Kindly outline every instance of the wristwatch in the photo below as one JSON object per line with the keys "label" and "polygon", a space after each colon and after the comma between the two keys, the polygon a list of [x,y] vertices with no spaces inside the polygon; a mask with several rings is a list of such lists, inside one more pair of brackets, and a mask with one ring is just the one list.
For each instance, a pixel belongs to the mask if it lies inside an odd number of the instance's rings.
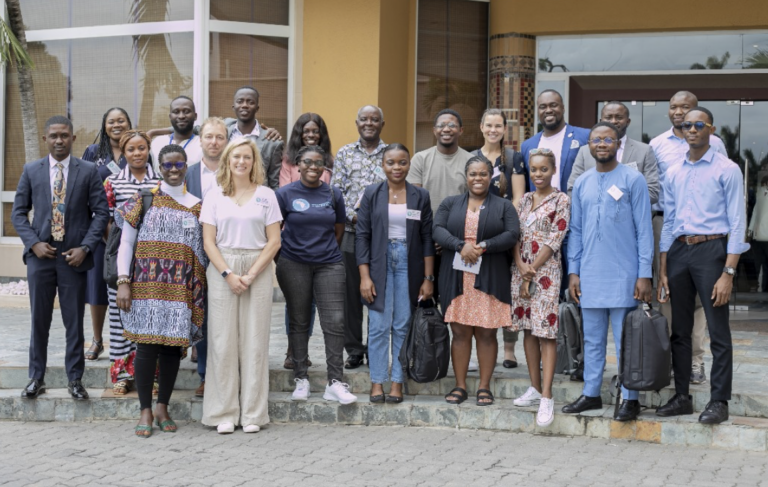
{"label": "wristwatch", "polygon": [[478,245],[483,251],[484,254],[487,250],[487,242],[485,241],[483,241],[478,244]]}
{"label": "wristwatch", "polygon": [[434,282],[435,280],[435,276],[433,275],[426,275],[425,277],[424,275],[424,280],[431,281],[429,282]]}
{"label": "wristwatch", "polygon": [[231,274],[233,271],[230,269],[226,269],[226,270],[221,273],[221,274],[223,278],[227,278],[229,274]]}
{"label": "wristwatch", "polygon": [[736,275],[736,270],[735,268],[726,266],[726,267],[723,268],[723,273],[725,273],[733,277],[734,276]]}
{"label": "wristwatch", "polygon": [[90,253],[90,248],[86,245],[82,245],[81,248],[86,254]]}

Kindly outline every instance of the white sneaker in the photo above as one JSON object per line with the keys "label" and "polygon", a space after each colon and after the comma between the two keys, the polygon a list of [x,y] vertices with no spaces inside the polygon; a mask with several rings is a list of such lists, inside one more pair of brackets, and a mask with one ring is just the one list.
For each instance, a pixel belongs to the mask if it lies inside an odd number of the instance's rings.
{"label": "white sneaker", "polygon": [[334,379],[331,385],[327,385],[323,397],[325,400],[336,401],[344,405],[353,403],[357,401],[357,397],[349,392],[349,385]]}
{"label": "white sneaker", "polygon": [[542,398],[541,394],[532,386],[521,396],[513,400],[513,405],[521,407],[529,407],[538,404]]}
{"label": "white sneaker", "polygon": [[543,427],[549,426],[553,422],[554,416],[554,400],[542,397],[541,396],[539,408],[536,417],[536,422],[538,426]]}
{"label": "white sneaker", "polygon": [[233,433],[235,428],[234,424],[229,422],[218,424],[217,431],[220,434],[229,434]]}
{"label": "white sneaker", "polygon": [[476,359],[470,358],[469,364],[468,367],[468,371],[478,371],[479,367],[478,363]]}
{"label": "white sneaker", "polygon": [[310,385],[308,379],[299,379],[297,378],[293,380],[296,384],[296,387],[292,395],[292,401],[305,401],[309,398],[310,394]]}
{"label": "white sneaker", "polygon": [[243,427],[243,431],[246,433],[255,433],[260,431],[260,427],[258,425],[254,424],[250,424]]}

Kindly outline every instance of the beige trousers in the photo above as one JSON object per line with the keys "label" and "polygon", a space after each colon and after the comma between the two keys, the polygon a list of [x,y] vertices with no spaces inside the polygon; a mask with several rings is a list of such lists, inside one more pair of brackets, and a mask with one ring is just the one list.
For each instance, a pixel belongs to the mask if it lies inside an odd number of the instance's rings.
{"label": "beige trousers", "polygon": [[[704,351],[705,331],[707,326],[707,322],[699,296],[697,294],[694,311],[694,323],[692,335],[692,364],[704,365]],[[659,244],[663,221],[662,216],[654,216],[652,221],[654,237],[654,259],[653,263],[654,283],[658,284],[659,280],[660,260]],[[671,316],[671,301],[660,305],[659,311],[667,318],[670,334],[672,321]]]}
{"label": "beige trousers", "polygon": [[[208,294],[208,310],[207,335],[208,347],[206,378],[202,423],[209,426],[215,426],[227,422],[244,426],[253,424],[261,426],[269,423],[268,410],[269,380],[269,343],[271,316],[273,268],[271,264],[259,274],[247,291],[239,296],[233,294],[228,285],[216,268],[210,263],[207,272]],[[220,249],[226,263],[235,274],[244,275],[252,265],[262,251],[254,250]]]}

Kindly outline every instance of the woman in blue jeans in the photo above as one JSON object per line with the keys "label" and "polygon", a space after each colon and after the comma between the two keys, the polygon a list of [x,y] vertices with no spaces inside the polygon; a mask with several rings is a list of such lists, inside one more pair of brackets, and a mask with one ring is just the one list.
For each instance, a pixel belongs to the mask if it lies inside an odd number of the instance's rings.
{"label": "woman in blue jeans", "polygon": [[428,190],[408,184],[406,180],[410,167],[410,153],[403,144],[390,144],[383,152],[382,165],[387,181],[369,186],[364,192],[357,215],[356,255],[361,277],[361,298],[369,309],[368,355],[372,386],[370,396],[371,403],[381,403],[385,401],[383,385],[389,378],[390,341],[392,345],[392,384],[386,403],[400,403],[403,399],[402,385],[405,378],[397,359],[407,334],[412,309],[420,300],[431,299],[433,294],[434,245],[432,239],[432,214]]}

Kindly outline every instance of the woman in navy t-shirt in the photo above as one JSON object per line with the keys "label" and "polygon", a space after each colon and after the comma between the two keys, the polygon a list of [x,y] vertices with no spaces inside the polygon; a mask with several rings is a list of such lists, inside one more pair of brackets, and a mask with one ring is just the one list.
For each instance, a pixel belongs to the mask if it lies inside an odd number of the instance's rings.
{"label": "woman in navy t-shirt", "polygon": [[289,318],[289,342],[291,346],[296,386],[292,400],[306,401],[310,394],[306,360],[308,356],[309,328],[313,295],[316,302],[325,341],[328,383],[323,398],[349,404],[357,400],[343,381],[345,274],[339,244],[344,233],[345,209],[342,192],[321,181],[326,161],[325,151],[317,146],[304,146],[296,156],[301,179],[280,188],[276,193],[284,222],[281,251],[276,272],[278,281],[286,300]]}

